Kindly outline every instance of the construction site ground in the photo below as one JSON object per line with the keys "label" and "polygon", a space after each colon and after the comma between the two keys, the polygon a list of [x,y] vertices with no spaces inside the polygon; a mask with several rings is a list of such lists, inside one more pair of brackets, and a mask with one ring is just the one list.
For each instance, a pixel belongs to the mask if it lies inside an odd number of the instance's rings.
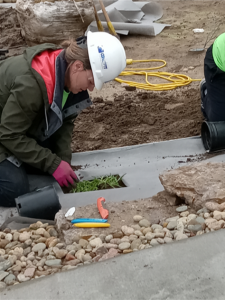
{"label": "construction site ground", "polygon": [[[105,84],[101,92],[95,90],[91,95],[94,105],[80,114],[75,123],[72,146],[73,152],[94,150],[125,146],[188,137],[200,134],[202,118],[200,107],[199,82],[194,82],[187,86],[170,91],[155,92],[140,90],[129,92],[116,81]],[[175,1],[155,1],[162,5],[164,15],[158,22],[172,24],[155,37],[143,36],[121,36],[121,41],[125,47],[127,58],[137,59],[164,59],[168,65],[159,71],[185,74],[194,79],[201,79],[205,76],[203,71],[205,51],[200,53],[189,52],[189,49],[203,47],[205,42],[223,18],[224,5],[223,1],[209,1],[177,0]],[[1,33],[0,38],[0,48],[10,47],[10,55],[20,54],[26,45],[21,38],[15,10],[8,10],[0,8]],[[147,64],[131,65],[131,67],[144,66],[142,67],[161,65],[161,63],[151,63]],[[216,36],[225,31],[225,25],[221,24],[215,34]],[[205,33],[193,33],[194,28],[203,28]],[[142,77],[135,76],[130,80],[143,81]],[[149,82],[160,82],[152,77]],[[211,42],[206,46],[210,46]]]}
{"label": "construction site ground", "polygon": [[[199,135],[202,121],[200,105],[199,82],[194,82],[187,86],[173,90],[156,92],[139,90],[129,92],[116,81],[105,84],[103,90],[90,93],[93,101],[93,106],[80,114],[75,123],[72,145],[73,152],[79,152],[142,144],[157,141],[162,141]],[[164,15],[158,22],[172,24],[155,37],[141,36],[121,36],[121,41],[126,49],[127,58],[137,59],[164,59],[168,65],[159,71],[185,74],[194,79],[202,79],[204,75],[204,61],[205,51],[198,53],[189,52],[189,49],[203,47],[208,35],[210,35],[224,16],[224,0],[210,1],[176,0],[178,1],[154,1],[162,4]],[[187,241],[176,243],[177,253],[173,249],[173,245],[164,245],[160,255],[165,256],[162,260],[158,259],[158,249],[152,249],[152,254],[147,250],[137,257],[138,267],[133,263],[131,256],[127,255],[123,263],[121,257],[121,270],[118,274],[127,274],[127,265],[136,274],[140,273],[139,267],[141,262],[144,271],[161,261],[166,262],[157,270],[153,270],[154,280],[162,279],[162,287],[171,275],[172,266],[176,265],[176,275],[184,269],[193,275],[189,278],[188,286],[197,283],[199,278],[195,273],[197,263],[202,260],[203,265],[207,265],[208,256],[213,256],[221,250],[220,244],[215,240],[219,234],[222,242],[222,232],[208,235],[204,245],[203,237]],[[148,199],[125,203],[109,204],[112,228],[116,229],[125,224],[129,225],[134,214],[141,214],[152,222],[157,224],[166,218],[176,216],[176,208],[162,192],[159,195]],[[0,8],[0,48],[9,48],[9,56],[21,54],[27,45],[20,36],[20,29],[15,10]],[[65,284],[72,278],[71,273],[66,272],[62,277],[49,277],[46,281],[52,287],[50,290],[40,289],[40,296],[42,292],[49,298],[49,294],[57,293],[58,298],[62,299],[65,293],[71,293],[72,289]],[[93,212],[97,217],[97,208],[90,205],[77,209],[79,216],[91,217]],[[152,290],[154,285],[147,285],[147,274],[143,286],[144,300],[149,292],[157,296],[153,299],[166,299],[167,294],[162,297]],[[13,292],[21,288],[17,286],[3,295],[4,299],[22,299],[23,291],[17,295]],[[108,265],[110,269],[116,260],[112,260],[95,266],[98,279],[101,274],[105,275],[101,268]],[[84,283],[81,279],[78,285],[80,289],[80,299],[87,299],[83,289]],[[185,292],[186,276],[180,279],[180,293]],[[211,277],[213,277],[220,265],[217,259],[211,269]],[[221,24],[216,32],[215,37],[225,31],[225,24]],[[60,278],[66,278],[64,282],[66,291],[59,287]],[[77,271],[77,282],[85,272],[82,268]],[[204,28],[204,33],[194,34],[193,28]],[[86,291],[92,291],[91,279],[87,282]],[[181,253],[186,260],[182,263],[177,263],[177,257],[181,257]],[[143,67],[160,65],[162,63],[152,63],[150,64],[142,64]],[[197,258],[190,264],[192,257],[187,255],[195,253]],[[28,282],[27,285],[22,285],[22,289],[27,287],[33,293],[36,289],[31,289]],[[136,76],[129,79],[141,82],[143,79]],[[112,284],[114,290],[107,299],[114,299],[115,290]],[[33,286],[44,281],[43,277],[40,281],[33,281]],[[177,294],[172,288],[168,295]],[[150,82],[161,82],[150,77]],[[117,299],[126,299],[122,293]],[[206,270],[199,272],[204,277]],[[118,277],[121,282],[127,278]],[[106,299],[101,294],[98,299]],[[173,287],[174,282],[170,282],[170,288]],[[210,243],[214,247],[207,247]],[[206,255],[202,259],[202,252]],[[164,250],[168,246],[168,252]],[[180,299],[178,296],[172,299]],[[129,299],[137,299],[130,296]],[[130,65],[134,67],[141,65]],[[209,42],[208,47],[213,42]],[[194,214],[194,210],[189,209]],[[98,291],[102,288],[98,286]]]}
{"label": "construction site ground", "polygon": [[[105,84],[102,90],[90,93],[94,104],[90,108],[83,111],[76,120],[74,130],[72,145],[73,152],[87,151],[127,146],[199,135],[202,119],[200,105],[199,82],[194,82],[187,86],[173,90],[156,92],[139,90],[129,92],[116,81]],[[159,71],[185,74],[194,79],[201,79],[205,76],[203,71],[205,51],[200,53],[189,52],[189,49],[203,47],[206,40],[214,30],[223,17],[224,5],[223,1],[209,1],[177,0],[175,1],[155,1],[161,4],[164,14],[158,22],[172,24],[155,37],[143,36],[121,36],[121,41],[125,48],[127,57],[135,60],[148,59],[164,59],[168,65]],[[5,9],[0,7],[0,48],[9,48],[9,55],[13,56],[23,52],[27,45],[20,35],[20,27],[14,9]],[[161,65],[161,63],[146,63],[148,64],[131,65],[131,67],[141,66],[146,67]],[[215,34],[216,36],[225,31],[225,25],[221,24]],[[128,79],[138,81],[144,81],[143,77],[134,76]],[[203,28],[205,33],[194,33],[193,28]],[[154,78],[150,78],[151,82],[162,82]]]}

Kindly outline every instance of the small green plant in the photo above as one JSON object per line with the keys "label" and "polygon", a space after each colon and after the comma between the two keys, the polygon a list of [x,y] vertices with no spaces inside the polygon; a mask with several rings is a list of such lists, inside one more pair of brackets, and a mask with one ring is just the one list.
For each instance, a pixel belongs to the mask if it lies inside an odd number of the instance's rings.
{"label": "small green plant", "polygon": [[113,175],[107,176],[103,176],[99,178],[94,178],[93,180],[89,181],[81,181],[76,184],[76,188],[71,189],[71,193],[75,193],[92,191],[105,189],[112,188],[117,188],[122,187],[121,185],[122,179],[125,174],[123,176]]}

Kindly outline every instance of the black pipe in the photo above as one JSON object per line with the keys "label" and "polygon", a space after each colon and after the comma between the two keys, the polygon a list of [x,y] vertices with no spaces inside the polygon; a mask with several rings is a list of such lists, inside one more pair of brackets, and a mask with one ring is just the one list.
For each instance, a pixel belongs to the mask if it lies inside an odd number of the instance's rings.
{"label": "black pipe", "polygon": [[201,130],[201,136],[204,147],[204,148],[210,152],[221,150],[225,150],[225,123],[224,121],[218,122],[209,122],[205,121],[202,123]]}

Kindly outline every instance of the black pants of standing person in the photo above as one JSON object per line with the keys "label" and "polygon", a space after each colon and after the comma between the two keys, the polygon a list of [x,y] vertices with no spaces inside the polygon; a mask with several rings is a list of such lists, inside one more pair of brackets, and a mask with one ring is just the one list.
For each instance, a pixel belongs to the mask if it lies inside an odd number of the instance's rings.
{"label": "black pants of standing person", "polygon": [[202,86],[201,91],[201,107],[203,114],[207,121],[212,122],[225,121],[225,72],[218,68],[214,61],[212,53],[212,46],[208,48],[205,58],[204,63],[205,82]]}
{"label": "black pants of standing person", "polygon": [[5,160],[0,163],[0,206],[7,207],[15,207],[15,198],[22,195],[33,191],[39,188],[42,188],[46,186],[51,184],[56,183],[56,181],[53,176],[51,176],[37,169],[31,167],[23,163],[22,165],[18,167],[9,161]]}

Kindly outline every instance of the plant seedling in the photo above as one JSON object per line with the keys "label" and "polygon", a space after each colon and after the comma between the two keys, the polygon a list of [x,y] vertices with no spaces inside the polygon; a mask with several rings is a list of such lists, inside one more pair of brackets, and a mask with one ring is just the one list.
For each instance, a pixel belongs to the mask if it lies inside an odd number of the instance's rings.
{"label": "plant seedling", "polygon": [[123,176],[113,175],[107,176],[103,176],[99,178],[94,178],[93,180],[89,181],[81,181],[76,184],[76,187],[71,190],[71,193],[87,192],[90,191],[100,190],[112,188],[118,188],[122,187],[121,184],[122,183],[123,185],[122,179],[125,174]]}

